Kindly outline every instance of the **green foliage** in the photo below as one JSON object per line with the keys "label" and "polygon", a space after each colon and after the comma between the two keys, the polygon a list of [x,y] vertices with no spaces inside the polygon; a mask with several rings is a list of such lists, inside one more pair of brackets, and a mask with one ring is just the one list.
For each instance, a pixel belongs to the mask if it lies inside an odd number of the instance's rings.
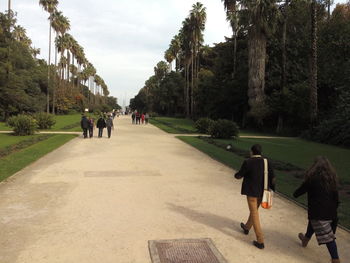
{"label": "green foliage", "polygon": [[34,118],[36,121],[39,129],[51,129],[52,126],[55,125],[56,122],[55,117],[54,115],[45,113],[43,112],[39,112],[41,113],[36,113],[34,116]]}
{"label": "green foliage", "polygon": [[237,137],[239,133],[239,129],[238,125],[234,122],[228,120],[220,119],[216,121],[213,121],[209,127],[209,134],[214,138],[223,138],[221,139],[235,138]]}
{"label": "green foliage", "polygon": [[208,118],[202,118],[198,119],[195,123],[195,126],[198,132],[206,134],[210,133],[209,132],[209,127],[212,125],[213,121],[212,119]]}
{"label": "green foliage", "polygon": [[28,115],[22,115],[24,114],[20,115],[14,116],[8,119],[7,123],[11,128],[12,126],[15,135],[23,136],[28,135],[33,135],[37,128],[37,123],[35,119]]}

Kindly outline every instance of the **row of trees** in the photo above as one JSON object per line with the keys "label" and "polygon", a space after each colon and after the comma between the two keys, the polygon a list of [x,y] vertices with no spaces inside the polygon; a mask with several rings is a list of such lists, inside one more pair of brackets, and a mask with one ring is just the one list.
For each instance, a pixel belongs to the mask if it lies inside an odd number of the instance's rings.
{"label": "row of trees", "polygon": [[[57,8],[58,0],[40,0],[39,4],[49,13],[49,54],[48,61],[37,59],[40,49],[34,48],[23,27],[17,24],[16,15],[11,9],[11,1],[8,1],[8,11],[0,14],[0,21],[1,25],[0,36],[0,112],[3,119],[7,119],[9,115],[25,112],[36,112],[45,110],[52,113],[65,113],[73,110],[80,111],[86,108],[92,109],[105,110],[118,107],[116,98],[110,97],[108,88],[104,80],[96,73],[96,69],[87,59],[82,46],[68,32],[70,28],[70,21]],[[55,35],[54,48],[52,38],[52,29]],[[52,59],[52,49],[54,49],[54,59]]]}
{"label": "row of trees", "polygon": [[[223,1],[227,19],[232,27],[233,36],[226,38],[225,42],[216,44],[212,47],[203,46],[201,41],[197,48],[187,48],[182,33],[174,38],[165,54],[165,60],[170,63],[174,58],[176,62],[175,72],[170,68],[158,84],[152,86],[148,80],[145,86],[135,98],[132,106],[136,108],[143,107],[160,114],[181,115],[194,118],[204,117],[233,119],[242,126],[262,127],[280,132],[298,133],[311,127],[317,126],[325,120],[337,116],[333,113],[339,104],[350,103],[346,97],[350,84],[349,76],[350,66],[350,3],[340,4],[330,13],[330,1],[323,2],[311,0],[300,1],[296,0],[279,1],[275,0],[253,1],[243,0],[239,1],[227,0]],[[185,66],[192,63],[192,55],[197,59],[193,68]],[[161,104],[165,104],[165,110],[159,109]],[[175,84],[169,85],[169,77]],[[176,106],[169,106],[175,101]],[[190,110],[186,109],[191,104]],[[191,92],[188,96],[188,88]]]}

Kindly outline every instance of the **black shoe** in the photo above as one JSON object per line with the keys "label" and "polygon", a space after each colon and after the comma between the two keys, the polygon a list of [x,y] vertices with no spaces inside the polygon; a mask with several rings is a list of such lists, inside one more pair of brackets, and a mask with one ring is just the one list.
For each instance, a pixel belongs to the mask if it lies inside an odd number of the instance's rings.
{"label": "black shoe", "polygon": [[245,224],[243,223],[241,223],[240,226],[242,229],[245,235],[248,235],[249,233],[249,229],[248,231],[245,227]]}
{"label": "black shoe", "polygon": [[258,243],[257,241],[253,241],[253,245],[260,249],[264,249],[264,243]]}

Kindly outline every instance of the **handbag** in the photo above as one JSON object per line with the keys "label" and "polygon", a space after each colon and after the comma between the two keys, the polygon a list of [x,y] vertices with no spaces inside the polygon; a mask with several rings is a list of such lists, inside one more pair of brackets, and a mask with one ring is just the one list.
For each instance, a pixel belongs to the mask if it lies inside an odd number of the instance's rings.
{"label": "handbag", "polygon": [[261,206],[265,209],[269,209],[272,207],[273,203],[273,191],[269,189],[268,184],[268,164],[267,159],[264,159],[264,189],[262,201]]}

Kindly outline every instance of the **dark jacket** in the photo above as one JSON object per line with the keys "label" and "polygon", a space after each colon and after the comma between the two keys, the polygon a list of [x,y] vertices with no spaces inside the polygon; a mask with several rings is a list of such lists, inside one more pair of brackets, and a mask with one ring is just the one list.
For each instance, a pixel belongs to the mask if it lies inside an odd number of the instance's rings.
{"label": "dark jacket", "polygon": [[108,128],[114,127],[113,122],[113,120],[110,116],[106,121],[106,127],[110,127]]}
{"label": "dark jacket", "polygon": [[103,118],[99,118],[97,122],[96,127],[100,129],[101,128],[105,128],[106,127],[106,123],[104,119]]}
{"label": "dark jacket", "polygon": [[307,193],[308,199],[308,218],[311,220],[337,220],[337,210],[339,203],[339,198],[338,191],[334,191],[328,192],[322,186],[321,182],[315,177],[305,182],[293,193],[295,198]]}
{"label": "dark jacket", "polygon": [[[256,197],[260,198],[263,196],[264,184],[264,162],[262,157],[253,157],[244,161],[240,170],[235,174],[235,178],[238,179],[243,178],[241,193],[242,195],[246,195],[252,197]],[[275,190],[274,179],[274,174],[273,169],[270,162],[268,162],[268,179],[269,183],[268,185],[270,189]]]}
{"label": "dark jacket", "polygon": [[81,122],[81,128],[84,129],[88,129],[89,127],[89,120],[85,117],[87,116],[83,116]]}

